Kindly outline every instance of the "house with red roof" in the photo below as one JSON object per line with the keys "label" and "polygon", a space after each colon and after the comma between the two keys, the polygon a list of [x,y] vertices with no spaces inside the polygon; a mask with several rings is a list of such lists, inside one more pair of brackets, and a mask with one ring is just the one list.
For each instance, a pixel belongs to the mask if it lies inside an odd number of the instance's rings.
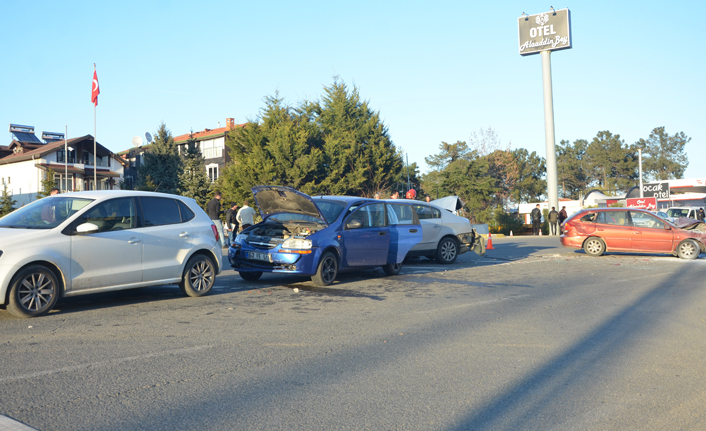
{"label": "house with red roof", "polygon": [[[9,145],[0,147],[0,187],[7,185],[8,192],[12,194],[18,205],[26,204],[36,199],[36,195],[41,189],[42,183],[50,169],[54,171],[54,179],[61,192],[88,190],[107,190],[118,189],[126,162],[96,141],[94,155],[94,141],[92,135],[66,139],[62,133],[43,132],[42,141],[35,135],[33,127],[11,124],[10,129],[13,139]],[[94,185],[94,175],[96,180]]]}

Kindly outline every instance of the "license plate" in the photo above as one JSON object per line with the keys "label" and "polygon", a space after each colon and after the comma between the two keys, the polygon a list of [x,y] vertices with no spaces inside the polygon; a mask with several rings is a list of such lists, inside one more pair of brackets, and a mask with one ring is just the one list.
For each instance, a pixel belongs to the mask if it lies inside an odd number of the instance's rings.
{"label": "license plate", "polygon": [[272,258],[270,254],[266,253],[252,252],[247,252],[247,258],[251,260],[257,260],[261,261],[272,262]]}

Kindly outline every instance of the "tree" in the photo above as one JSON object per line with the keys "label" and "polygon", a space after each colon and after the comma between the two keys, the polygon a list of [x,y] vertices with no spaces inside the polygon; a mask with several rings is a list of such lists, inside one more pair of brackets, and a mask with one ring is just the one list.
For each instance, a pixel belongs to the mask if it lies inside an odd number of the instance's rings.
{"label": "tree", "polygon": [[[466,207],[470,212],[470,221],[484,223],[490,221],[493,217],[493,210],[491,204],[495,194],[499,191],[494,178],[489,175],[489,162],[487,157],[472,157],[471,160],[459,159],[449,164],[442,173],[442,187],[450,192],[449,194],[460,196],[466,203]],[[473,152],[474,156],[478,153]]]}
{"label": "tree", "polygon": [[593,182],[601,184],[604,190],[625,190],[633,186],[637,178],[637,153],[634,145],[627,145],[624,141],[620,139],[620,135],[614,135],[607,131],[600,131],[587,147],[587,155],[590,159],[591,163],[591,167],[590,176]]}
{"label": "tree", "polygon": [[321,183],[321,187],[329,194],[373,196],[375,192],[389,188],[400,176],[404,164],[401,156],[389,136],[387,127],[383,123],[378,112],[372,110],[367,101],[361,100],[358,89],[354,86],[350,92],[346,84],[335,79],[331,86],[325,87],[322,101],[316,103],[313,110],[316,114],[316,121],[323,138],[323,160],[326,171],[326,176]]}
{"label": "tree", "polygon": [[40,199],[44,197],[49,196],[52,188],[56,188],[57,184],[54,178],[55,176],[55,171],[50,167],[46,172],[41,182],[42,188],[41,190],[37,192],[36,198]]}
{"label": "tree", "polygon": [[155,186],[155,191],[174,194],[178,192],[180,182],[179,177],[182,170],[182,162],[178,150],[171,133],[163,122],[159,127],[154,141],[144,156],[144,163],[139,168],[139,179],[136,189],[141,190],[146,190],[147,185],[147,177],[149,176]]}
{"label": "tree", "polygon": [[439,147],[439,153],[425,158],[426,164],[435,169],[442,170],[449,164],[457,160],[462,159],[468,160],[472,155],[472,151],[465,141],[458,141],[452,145],[442,141]]}
{"label": "tree", "polygon": [[186,144],[184,153],[181,157],[183,169],[179,177],[179,193],[183,196],[195,199],[198,205],[205,209],[208,201],[209,191],[211,184],[206,173],[205,164],[205,160],[202,155],[200,148],[193,135],[193,131],[190,132],[189,138]]}
{"label": "tree", "polygon": [[8,192],[7,188],[7,184],[3,184],[3,188],[2,195],[0,199],[0,217],[4,216],[15,210],[14,204],[15,205],[17,200],[14,200],[12,194]]}
{"label": "tree", "polygon": [[689,163],[685,150],[685,146],[691,139],[682,132],[677,133],[671,136],[666,132],[664,127],[656,127],[650,134],[647,140],[641,139],[635,143],[635,147],[643,149],[643,173],[651,180],[658,180],[681,179]]}
{"label": "tree", "polygon": [[512,200],[516,203],[524,203],[535,202],[541,199],[547,189],[546,179],[545,181],[546,166],[545,159],[533,151],[531,154],[524,148],[518,148],[512,152],[517,168],[517,178],[511,191]]}
{"label": "tree", "polygon": [[584,139],[579,139],[574,141],[573,145],[566,140],[562,140],[557,147],[557,159],[558,181],[564,198],[578,199],[581,193],[588,191],[591,180],[589,176],[591,163],[587,154],[588,142]]}

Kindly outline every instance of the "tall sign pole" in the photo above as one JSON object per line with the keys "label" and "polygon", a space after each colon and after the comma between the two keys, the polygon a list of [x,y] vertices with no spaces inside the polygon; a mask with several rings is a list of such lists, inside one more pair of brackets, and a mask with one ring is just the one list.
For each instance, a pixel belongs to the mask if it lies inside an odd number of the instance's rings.
{"label": "tall sign pole", "polygon": [[551,51],[571,48],[571,38],[570,11],[567,9],[555,10],[551,7],[549,12],[532,15],[523,14],[518,20],[519,53],[524,56],[541,53],[543,91],[545,134],[547,181],[547,195],[549,207],[559,208],[558,201],[558,181],[556,157],[551,66]]}

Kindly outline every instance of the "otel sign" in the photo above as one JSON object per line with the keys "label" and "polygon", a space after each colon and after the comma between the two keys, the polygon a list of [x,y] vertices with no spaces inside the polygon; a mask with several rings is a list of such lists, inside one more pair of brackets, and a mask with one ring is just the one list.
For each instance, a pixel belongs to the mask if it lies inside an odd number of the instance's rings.
{"label": "otel sign", "polygon": [[570,12],[568,8],[539,14],[519,17],[518,19],[519,53],[522,55],[527,55],[536,54],[542,51],[548,50],[548,51],[571,48]]}

